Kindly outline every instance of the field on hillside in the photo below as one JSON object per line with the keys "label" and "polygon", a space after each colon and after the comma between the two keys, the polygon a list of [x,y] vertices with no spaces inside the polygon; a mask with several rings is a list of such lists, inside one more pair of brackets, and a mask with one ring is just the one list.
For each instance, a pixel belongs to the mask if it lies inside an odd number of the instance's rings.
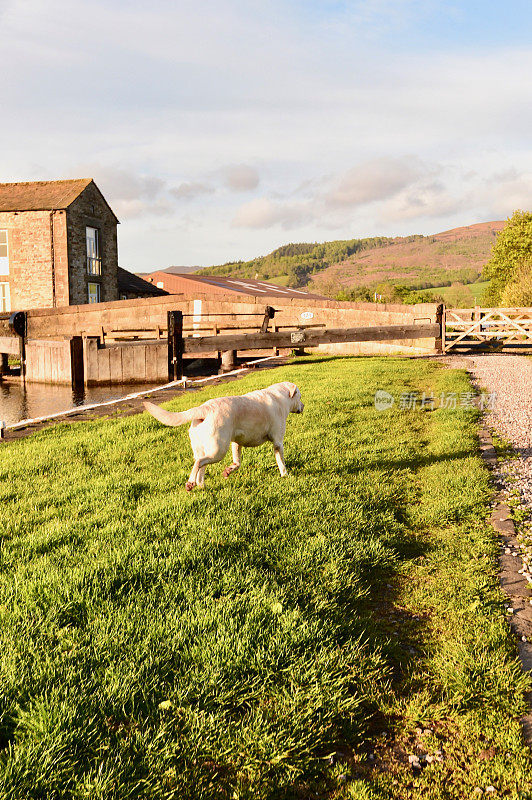
{"label": "field on hillside", "polygon": [[435,287],[429,290],[420,290],[420,294],[426,296],[428,301],[435,296],[441,297],[448,307],[470,307],[474,305],[482,305],[485,293],[489,285],[489,281],[480,281],[467,285],[458,285]]}
{"label": "field on hillside", "polygon": [[[479,455],[467,375],[416,358],[305,358],[287,366],[177,398],[167,406],[178,411],[219,395],[238,394],[281,380],[294,380],[301,388],[306,412],[288,417],[285,453],[290,477],[280,478],[270,447],[244,450],[241,471],[224,481],[221,464],[207,469],[205,491],[184,492],[192,458],[186,428],[167,429],[146,415],[56,426],[0,448],[0,799],[5,800],[195,800],[425,798],[466,798],[479,786],[511,798],[532,797],[532,768],[518,728],[528,682],[520,672],[497,581],[497,542],[485,521],[491,489]],[[375,391],[386,390],[395,399],[391,409],[375,410]],[[441,397],[455,396],[457,408],[439,406]],[[427,755],[418,768],[408,763],[411,754]]]}

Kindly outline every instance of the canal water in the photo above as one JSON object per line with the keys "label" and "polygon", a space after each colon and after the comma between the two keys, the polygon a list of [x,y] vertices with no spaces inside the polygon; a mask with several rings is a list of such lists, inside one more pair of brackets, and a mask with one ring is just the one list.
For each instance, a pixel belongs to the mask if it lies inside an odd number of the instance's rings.
{"label": "canal water", "polygon": [[132,384],[112,386],[101,386],[75,391],[69,386],[29,383],[24,386],[18,377],[7,377],[0,381],[0,421],[4,421],[8,425],[22,420],[45,416],[49,414],[65,411],[73,407],[111,400],[120,398],[126,395],[156,387],[161,384]]}

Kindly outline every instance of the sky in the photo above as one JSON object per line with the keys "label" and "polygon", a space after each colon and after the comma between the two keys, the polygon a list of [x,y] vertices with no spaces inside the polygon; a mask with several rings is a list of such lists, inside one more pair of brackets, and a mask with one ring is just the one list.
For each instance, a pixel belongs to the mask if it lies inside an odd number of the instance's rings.
{"label": "sky", "polygon": [[516,208],[532,210],[532,3],[528,0],[509,0],[504,4],[473,0],[161,0],[0,0],[1,79],[0,84],[0,182],[93,177],[119,219],[119,259],[121,267],[140,272],[182,265],[205,266],[258,256],[288,242],[429,233],[510,216]]}

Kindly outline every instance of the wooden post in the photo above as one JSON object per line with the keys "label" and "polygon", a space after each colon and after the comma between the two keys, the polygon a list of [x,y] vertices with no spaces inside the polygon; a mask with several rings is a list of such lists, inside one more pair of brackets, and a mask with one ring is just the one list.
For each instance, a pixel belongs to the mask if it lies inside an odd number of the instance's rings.
{"label": "wooden post", "polygon": [[7,353],[0,353],[0,382],[4,374],[8,374],[9,369],[9,365],[8,360],[9,357]]}
{"label": "wooden post", "polygon": [[168,342],[168,377],[169,381],[180,380],[183,376],[183,315],[181,310],[167,312]]}
{"label": "wooden post", "polygon": [[71,375],[72,389],[79,390],[83,388],[84,384],[84,357],[83,340],[81,336],[73,336],[70,340],[71,368]]}
{"label": "wooden post", "polygon": [[[216,350],[216,364],[218,372],[221,368],[222,364],[222,352],[218,350],[217,352]],[[213,327],[213,333],[216,337],[218,335],[220,331],[219,330],[218,325],[215,324]]]}
{"label": "wooden post", "polygon": [[436,311],[436,324],[438,324],[440,328],[440,336],[435,338],[435,348],[438,353],[445,353],[445,308],[443,304],[438,304]]}
{"label": "wooden post", "polygon": [[20,379],[23,384],[25,384],[26,370],[26,344],[25,337],[20,337],[20,352],[19,356],[20,362]]}
{"label": "wooden post", "polygon": [[261,333],[265,333],[267,332],[270,319],[273,319],[275,315],[275,309],[270,306],[266,306],[265,313],[261,327]]}
{"label": "wooden post", "polygon": [[219,370],[219,374],[223,374],[227,372],[232,371],[237,365],[237,359],[236,361],[237,351],[235,350],[228,350],[222,352],[221,361],[221,366]]}
{"label": "wooden post", "polygon": [[27,313],[22,311],[12,313],[9,319],[9,328],[20,337],[19,342],[19,354],[21,367],[20,370],[20,377],[22,382],[25,383],[26,365],[26,347],[27,325]]}

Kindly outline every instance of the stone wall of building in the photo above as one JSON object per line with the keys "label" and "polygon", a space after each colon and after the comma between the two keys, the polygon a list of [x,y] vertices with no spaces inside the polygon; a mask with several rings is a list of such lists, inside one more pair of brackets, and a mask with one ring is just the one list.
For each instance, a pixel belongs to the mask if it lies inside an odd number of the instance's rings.
{"label": "stone wall of building", "polygon": [[[100,302],[114,301],[119,298],[118,287],[117,220],[94,183],[91,182],[68,208],[55,210],[6,211],[0,212],[0,230],[7,230],[9,275],[0,274],[0,282],[9,284],[11,310],[22,310],[59,307],[75,304],[84,304],[88,302],[88,282],[100,284]],[[101,276],[88,276],[87,261],[86,226],[97,228],[100,238]],[[3,258],[2,274],[5,270],[5,262]]]}
{"label": "stone wall of building", "polygon": [[[100,302],[119,300],[118,286],[117,220],[94,183],[90,183],[77,199],[71,204],[67,211],[68,246],[70,299],[67,304],[84,304],[88,302],[88,283],[98,283],[100,287]],[[86,233],[87,226],[95,228],[99,231],[100,244],[101,276],[89,275],[87,269],[87,256]]]}
{"label": "stone wall of building", "polygon": [[67,239],[66,211],[36,211],[0,212],[0,228],[8,231],[9,280],[12,310],[42,308],[69,305]]}

